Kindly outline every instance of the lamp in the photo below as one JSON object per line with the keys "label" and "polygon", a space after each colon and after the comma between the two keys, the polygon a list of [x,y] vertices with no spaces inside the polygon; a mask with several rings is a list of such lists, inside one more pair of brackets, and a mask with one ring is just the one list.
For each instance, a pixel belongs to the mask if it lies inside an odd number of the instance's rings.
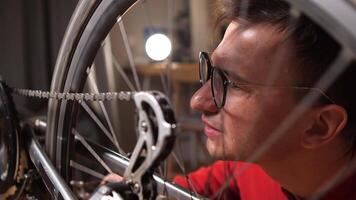
{"label": "lamp", "polygon": [[147,54],[152,60],[157,61],[161,61],[167,58],[170,54],[172,49],[172,45],[170,39],[165,35],[161,33],[157,33],[152,35],[147,39],[145,46],[145,49]]}

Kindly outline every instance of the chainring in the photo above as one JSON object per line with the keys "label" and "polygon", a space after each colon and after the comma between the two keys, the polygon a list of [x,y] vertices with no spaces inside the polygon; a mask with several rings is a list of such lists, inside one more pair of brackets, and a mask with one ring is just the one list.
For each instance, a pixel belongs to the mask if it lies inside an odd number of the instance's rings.
{"label": "chainring", "polygon": [[19,130],[19,126],[18,121],[16,115],[14,104],[11,97],[10,92],[10,88],[0,79],[0,195],[1,199],[5,198],[15,192],[14,186],[17,182],[19,165],[20,159],[20,149]]}

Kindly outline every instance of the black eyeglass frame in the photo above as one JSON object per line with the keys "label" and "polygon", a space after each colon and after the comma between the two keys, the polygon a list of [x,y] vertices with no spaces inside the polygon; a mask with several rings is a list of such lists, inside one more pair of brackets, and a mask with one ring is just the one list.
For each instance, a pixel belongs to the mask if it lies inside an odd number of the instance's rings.
{"label": "black eyeglass frame", "polygon": [[[229,80],[226,74],[220,69],[212,65],[209,53],[201,51],[199,54],[199,74],[200,82],[203,86],[210,78],[211,80],[211,89],[213,100],[217,108],[220,109],[224,107],[226,100],[228,85],[230,85],[233,87],[239,87],[243,86],[248,87],[265,87],[274,88],[289,89],[306,90],[310,90],[315,91],[319,93],[324,97],[332,104],[336,104],[335,101],[330,98],[324,91],[319,88],[311,87],[287,86],[270,85],[239,83]],[[216,95],[214,91],[214,78],[213,80],[214,69],[218,73],[223,81],[223,97],[221,103],[221,105],[218,104]],[[203,72],[203,60],[207,61],[206,62],[207,68],[207,73],[206,77],[204,77]]]}

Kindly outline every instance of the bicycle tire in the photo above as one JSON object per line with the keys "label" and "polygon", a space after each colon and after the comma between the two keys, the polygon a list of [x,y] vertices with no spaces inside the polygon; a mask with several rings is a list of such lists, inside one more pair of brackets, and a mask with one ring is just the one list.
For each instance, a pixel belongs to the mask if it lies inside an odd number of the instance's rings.
{"label": "bicycle tire", "polygon": [[[112,27],[117,21],[117,17],[123,15],[137,0],[131,0],[120,1],[112,0],[99,1],[93,0],[89,1],[85,0],[79,3],[74,13],[67,30],[60,51],[56,64],[51,87],[51,92],[81,92],[87,77],[85,76],[87,67],[91,65],[98,50],[102,42]],[[76,102],[64,101],[50,100],[48,106],[50,108],[48,112],[46,140],[46,150],[49,156],[65,180],[70,180],[69,158],[71,151],[71,127],[75,124],[75,120],[77,113],[78,105]]]}

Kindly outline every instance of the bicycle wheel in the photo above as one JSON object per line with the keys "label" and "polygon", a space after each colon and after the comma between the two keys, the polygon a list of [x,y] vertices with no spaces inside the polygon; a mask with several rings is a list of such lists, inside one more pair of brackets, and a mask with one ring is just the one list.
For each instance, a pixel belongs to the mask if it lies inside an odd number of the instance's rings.
{"label": "bicycle wheel", "polygon": [[[95,58],[109,32],[119,19],[121,20],[124,15],[132,6],[138,2],[134,0],[118,1],[113,0],[97,1],[92,0],[88,1],[80,1],[68,27],[57,61],[51,87],[51,92],[77,92],[90,91],[90,87],[95,91],[95,86],[88,86],[89,75]],[[49,105],[48,119],[47,120],[48,124],[46,136],[46,150],[61,174],[67,182],[73,181],[78,176],[84,183],[88,183],[86,176],[79,174],[74,175],[73,170],[82,171],[92,176],[101,179],[103,174],[111,171],[110,167],[100,161],[95,155],[90,154],[87,149],[87,154],[76,155],[72,152],[81,152],[83,148],[87,148],[80,139],[84,134],[73,134],[73,130],[78,131],[82,122],[78,121],[78,116],[88,115],[92,118],[100,118],[107,119],[105,112],[98,114],[97,110],[105,110],[103,104],[93,105],[81,104],[77,102],[50,100]],[[342,46],[342,50],[349,52],[354,56],[356,53],[356,33],[355,29],[356,25],[351,19],[355,19],[356,13],[350,2],[345,1],[336,3],[332,1],[299,1],[301,2],[288,1],[297,12],[301,12],[307,15],[334,36]],[[107,144],[106,146],[117,150],[114,151],[123,151],[117,143],[115,134],[108,136],[107,132],[111,132],[112,122],[108,121],[101,123],[95,120],[96,128],[100,129],[107,136],[97,136],[105,139],[98,139],[90,133],[85,136],[91,140],[101,140],[101,144]],[[257,153],[248,159],[252,161],[269,148],[271,142],[267,142]],[[86,167],[94,164],[89,160],[96,160],[101,164],[100,169]],[[341,64],[348,63],[352,56],[341,57]],[[283,131],[277,132],[274,136],[278,137]],[[135,70],[131,74],[136,80]],[[339,8],[338,12],[334,12],[335,7]],[[130,88],[139,88],[139,84]],[[91,148],[99,151],[95,145]],[[331,28],[331,24],[339,28]],[[78,196],[85,196],[83,193]],[[275,137],[271,137],[272,142]],[[332,82],[333,78],[328,80]],[[310,102],[316,101],[312,99]]]}
{"label": "bicycle wheel", "polygon": [[[111,149],[122,154],[126,154],[120,146],[128,142],[129,138],[126,137],[123,143],[118,140],[119,134],[113,133],[115,124],[109,119],[110,115],[116,113],[110,113],[103,102],[93,103],[83,101],[81,102],[49,100],[48,122],[46,138],[46,151],[65,180],[80,189],[77,195],[85,198],[100,181],[106,173],[110,173],[114,171],[111,167],[102,160],[93,150],[101,151],[95,148]],[[109,32],[112,28],[118,22],[121,31],[125,31],[119,21],[123,18],[126,12],[139,2],[134,0],[124,1],[109,1],[80,1],[72,18],[65,37],[57,60],[51,88],[52,92],[96,92],[102,91],[97,82],[91,82],[95,78],[91,72],[96,69],[91,69],[96,63],[95,58],[98,60],[103,59],[97,52],[102,51],[106,47],[101,48]],[[131,75],[136,80],[136,85],[128,83],[129,90],[139,90],[140,86],[137,82],[138,76],[133,68]],[[122,107],[129,107],[132,114],[132,122],[135,123],[134,112],[134,105],[127,103]],[[135,136],[135,127],[130,128],[125,130]],[[86,184],[90,189],[83,193],[83,185],[77,185],[82,183]],[[89,125],[89,130],[85,123],[90,120],[93,125]],[[89,183],[93,178],[97,181],[93,184]],[[96,135],[96,131],[103,133],[105,135]],[[111,60],[110,64],[116,64],[116,60]],[[123,70],[119,68],[119,74],[122,75]],[[133,56],[127,51],[129,59]],[[80,127],[84,127],[84,131],[80,131]],[[128,118],[129,113],[122,117]],[[167,149],[172,147],[172,145],[168,145]],[[129,78],[124,76],[125,81]],[[92,176],[89,177],[83,173]],[[125,38],[125,33],[122,33]],[[121,129],[121,132],[126,131]]]}

